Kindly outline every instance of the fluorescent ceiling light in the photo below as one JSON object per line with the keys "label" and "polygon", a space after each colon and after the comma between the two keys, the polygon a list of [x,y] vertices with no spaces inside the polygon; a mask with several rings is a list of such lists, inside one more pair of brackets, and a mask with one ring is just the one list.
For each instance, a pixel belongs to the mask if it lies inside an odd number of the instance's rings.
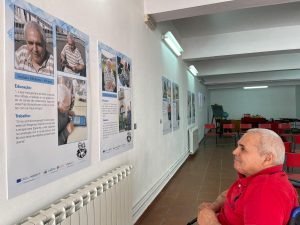
{"label": "fluorescent ceiling light", "polygon": [[198,72],[194,65],[190,65],[189,67],[189,71],[195,76],[199,75],[198,74]]}
{"label": "fluorescent ceiling light", "polygon": [[255,89],[268,88],[268,86],[250,86],[246,87],[243,87],[243,89]]}
{"label": "fluorescent ceiling light", "polygon": [[176,39],[170,31],[169,31],[163,35],[162,38],[165,42],[177,56],[180,56],[183,51],[182,47],[179,44]]}

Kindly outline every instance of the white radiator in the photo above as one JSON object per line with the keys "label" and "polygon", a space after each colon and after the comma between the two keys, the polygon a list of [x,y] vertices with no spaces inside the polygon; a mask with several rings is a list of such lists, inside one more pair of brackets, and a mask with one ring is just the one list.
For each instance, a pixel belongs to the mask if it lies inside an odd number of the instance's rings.
{"label": "white radiator", "polygon": [[41,210],[18,224],[19,225],[132,225],[132,214],[131,177],[130,173],[133,166],[123,166],[117,168],[98,179],[88,184],[53,204],[46,209]]}
{"label": "white radiator", "polygon": [[194,154],[198,148],[198,127],[191,127],[193,128],[189,128],[188,133],[188,145],[190,154]]}

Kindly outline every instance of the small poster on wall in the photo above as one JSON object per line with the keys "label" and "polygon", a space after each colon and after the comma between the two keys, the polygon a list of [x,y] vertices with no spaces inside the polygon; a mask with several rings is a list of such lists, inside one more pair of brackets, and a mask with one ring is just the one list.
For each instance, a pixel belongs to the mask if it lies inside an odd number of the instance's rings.
{"label": "small poster on wall", "polygon": [[193,92],[191,95],[191,124],[194,124],[195,122],[195,95]]}
{"label": "small poster on wall", "polygon": [[132,110],[131,76],[131,59],[119,52],[100,42],[98,46],[99,64],[101,81],[100,89],[101,97],[100,95],[101,127],[100,158],[103,160],[133,148]]}
{"label": "small poster on wall", "polygon": [[198,92],[198,100],[199,108],[202,109],[204,105],[205,101],[205,96],[202,92]]}
{"label": "small poster on wall", "polygon": [[179,87],[174,81],[172,84],[172,100],[173,104],[172,111],[172,121],[173,131],[179,129],[180,123],[179,105]]}
{"label": "small poster on wall", "polygon": [[187,113],[188,125],[192,124],[191,123],[191,118],[192,114],[191,111],[192,113],[191,108],[191,97],[192,99],[191,95],[192,95],[191,91],[188,91],[187,98]]}
{"label": "small poster on wall", "polygon": [[164,77],[162,77],[162,109],[163,121],[162,119],[163,127],[163,134],[166,134],[171,132],[172,130],[172,104],[171,93],[172,95],[171,81]]}
{"label": "small poster on wall", "polygon": [[5,51],[6,65],[5,69],[6,79],[6,104],[7,156],[8,197],[13,197],[83,168],[90,164],[90,158],[88,138],[88,109],[87,88],[89,40],[88,36],[72,26],[24,1],[18,0],[8,0],[5,5],[6,9]]}

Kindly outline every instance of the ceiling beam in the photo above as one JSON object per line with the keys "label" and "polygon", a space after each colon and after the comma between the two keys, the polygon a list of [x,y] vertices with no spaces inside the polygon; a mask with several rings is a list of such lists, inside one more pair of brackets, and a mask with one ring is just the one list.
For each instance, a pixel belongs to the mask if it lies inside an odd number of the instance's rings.
{"label": "ceiling beam", "polygon": [[300,35],[300,25],[296,25],[294,26],[278,27],[265,29],[251,30],[237,32],[195,37],[181,39],[181,44],[184,50],[184,52],[182,56],[184,60],[189,61],[205,59],[239,56],[264,53],[262,54],[271,53],[300,50],[300,43],[299,39]]}
{"label": "ceiling beam", "polygon": [[[285,70],[281,71],[274,71],[256,72],[252,73],[230,74],[225,75],[205,76],[199,76],[199,77],[204,79],[205,86],[206,85],[218,85],[232,83],[249,83],[258,82],[256,83],[266,82],[269,84],[271,84],[275,82],[288,81],[297,81],[299,84],[300,78],[300,70]],[[295,83],[292,84],[295,85]]]}
{"label": "ceiling beam", "polygon": [[198,71],[199,76],[212,76],[221,74],[222,75],[231,74],[248,73],[269,71],[290,70],[300,69],[300,52],[296,53],[287,53],[271,55],[264,55],[245,57],[238,57],[222,59],[216,59],[195,61],[190,63],[194,65]]}
{"label": "ceiling beam", "polygon": [[149,14],[157,22],[165,21],[197,16],[210,14],[234,10],[256,7],[272,5],[288,3],[295,2],[299,2],[300,0],[194,0],[190,1],[176,0],[144,0],[144,14]]}

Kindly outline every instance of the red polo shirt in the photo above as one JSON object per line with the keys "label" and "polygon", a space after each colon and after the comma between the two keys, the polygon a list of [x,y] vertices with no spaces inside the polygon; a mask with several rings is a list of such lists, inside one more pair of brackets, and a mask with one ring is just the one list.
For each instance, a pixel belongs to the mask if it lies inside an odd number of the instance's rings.
{"label": "red polo shirt", "polygon": [[283,170],[282,165],[279,165],[265,169],[256,174],[248,177],[245,177],[239,173],[239,178],[230,188],[227,195],[225,203],[218,216],[219,222],[223,225],[286,225],[290,217],[290,213],[294,207],[298,206],[298,199],[297,192],[288,180],[287,176]]}

